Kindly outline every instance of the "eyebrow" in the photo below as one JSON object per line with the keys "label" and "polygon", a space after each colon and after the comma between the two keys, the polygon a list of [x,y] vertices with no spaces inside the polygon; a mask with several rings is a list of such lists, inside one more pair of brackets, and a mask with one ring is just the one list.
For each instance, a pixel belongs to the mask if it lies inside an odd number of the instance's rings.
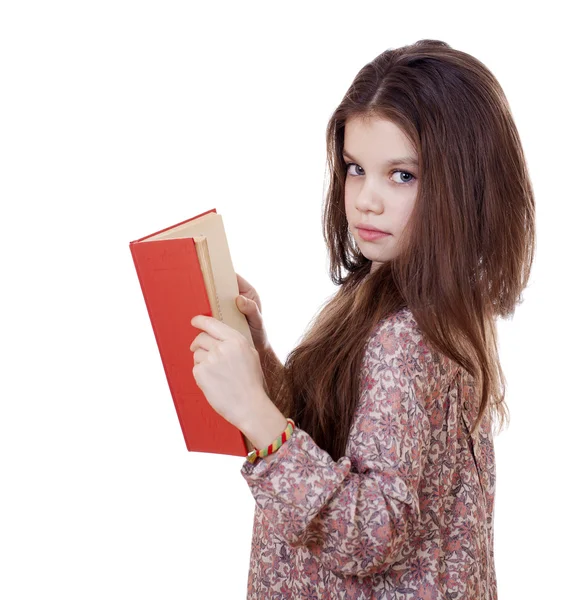
{"label": "eyebrow", "polygon": [[[417,159],[411,156],[402,157],[386,161],[385,165],[391,166],[395,165],[408,164],[414,166],[418,166],[418,162]],[[343,150],[342,154],[351,160],[356,161],[356,159],[345,150]]]}

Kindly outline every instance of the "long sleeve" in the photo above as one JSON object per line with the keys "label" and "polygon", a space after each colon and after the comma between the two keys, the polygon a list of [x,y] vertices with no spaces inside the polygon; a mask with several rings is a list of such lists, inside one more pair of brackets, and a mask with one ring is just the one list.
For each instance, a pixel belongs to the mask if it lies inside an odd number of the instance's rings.
{"label": "long sleeve", "polygon": [[305,547],[320,560],[323,565],[334,573],[362,577],[382,572],[399,559],[407,539],[414,534],[420,523],[418,489],[429,447],[430,425],[421,390],[429,390],[429,386],[417,384],[416,379],[425,369],[418,362],[417,343],[409,344],[410,330],[402,328],[400,332],[388,332],[386,338],[376,334],[368,340],[366,355],[367,367],[363,369],[359,402],[351,432],[360,449],[362,458],[357,473],[350,456],[343,456],[336,463],[328,453],[320,448],[306,431],[296,428],[291,438],[279,449],[271,462],[244,463],[241,472],[248,484],[258,506],[277,535],[294,548]]}

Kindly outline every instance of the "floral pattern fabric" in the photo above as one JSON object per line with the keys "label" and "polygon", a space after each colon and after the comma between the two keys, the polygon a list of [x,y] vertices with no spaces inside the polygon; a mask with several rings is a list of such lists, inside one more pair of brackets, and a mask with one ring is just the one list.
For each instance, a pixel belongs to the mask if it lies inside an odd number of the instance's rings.
{"label": "floral pattern fabric", "polygon": [[493,548],[493,522],[495,483],[495,460],[490,418],[487,412],[472,439],[468,434],[478,413],[479,394],[469,373],[426,343],[409,309],[404,308],[378,323],[367,341],[361,372],[361,393],[344,456],[335,462],[299,425],[269,463],[260,459],[254,463],[244,462],[240,472],[248,484],[255,501],[247,600],[417,600],[498,600]]}

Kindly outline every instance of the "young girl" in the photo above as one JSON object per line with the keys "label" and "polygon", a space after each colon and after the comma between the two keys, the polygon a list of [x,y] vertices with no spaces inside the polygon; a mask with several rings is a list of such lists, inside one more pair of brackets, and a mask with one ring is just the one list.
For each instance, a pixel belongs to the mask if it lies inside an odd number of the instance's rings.
{"label": "young girl", "polygon": [[[535,202],[521,144],[505,95],[493,75],[480,61],[437,40],[422,40],[412,45],[385,51],[361,69],[328,124],[327,139],[330,182],[324,214],[324,234],[329,248],[331,278],[340,288],[320,312],[312,327],[282,366],[267,341],[256,291],[239,275],[239,308],[247,317],[262,367],[268,400],[261,409],[230,417],[261,452],[251,454],[240,469],[256,502],[248,585],[248,599],[419,599],[496,600],[497,594],[493,541],[495,474],[493,416],[505,423],[505,381],[497,352],[495,318],[511,316],[527,283],[533,257]],[[207,342],[230,338],[223,330],[209,326]],[[204,352],[194,359],[205,364]]]}

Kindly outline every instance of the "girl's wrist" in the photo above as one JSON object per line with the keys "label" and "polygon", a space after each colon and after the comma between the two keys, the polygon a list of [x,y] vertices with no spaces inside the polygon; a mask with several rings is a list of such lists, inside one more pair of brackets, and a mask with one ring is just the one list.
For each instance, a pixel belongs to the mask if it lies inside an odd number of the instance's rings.
{"label": "girl's wrist", "polygon": [[268,396],[264,393],[264,401],[257,404],[257,408],[248,418],[247,422],[241,430],[245,436],[255,448],[262,449],[266,447],[274,441],[286,428],[288,423],[286,418],[282,413],[272,402]]}
{"label": "girl's wrist", "polygon": [[286,425],[284,430],[269,444],[263,448],[254,447],[253,451],[247,455],[247,459],[250,463],[254,463],[259,457],[268,463],[275,458],[275,454],[282,446],[293,434],[295,428],[295,424],[293,420],[289,418],[285,418]]}

